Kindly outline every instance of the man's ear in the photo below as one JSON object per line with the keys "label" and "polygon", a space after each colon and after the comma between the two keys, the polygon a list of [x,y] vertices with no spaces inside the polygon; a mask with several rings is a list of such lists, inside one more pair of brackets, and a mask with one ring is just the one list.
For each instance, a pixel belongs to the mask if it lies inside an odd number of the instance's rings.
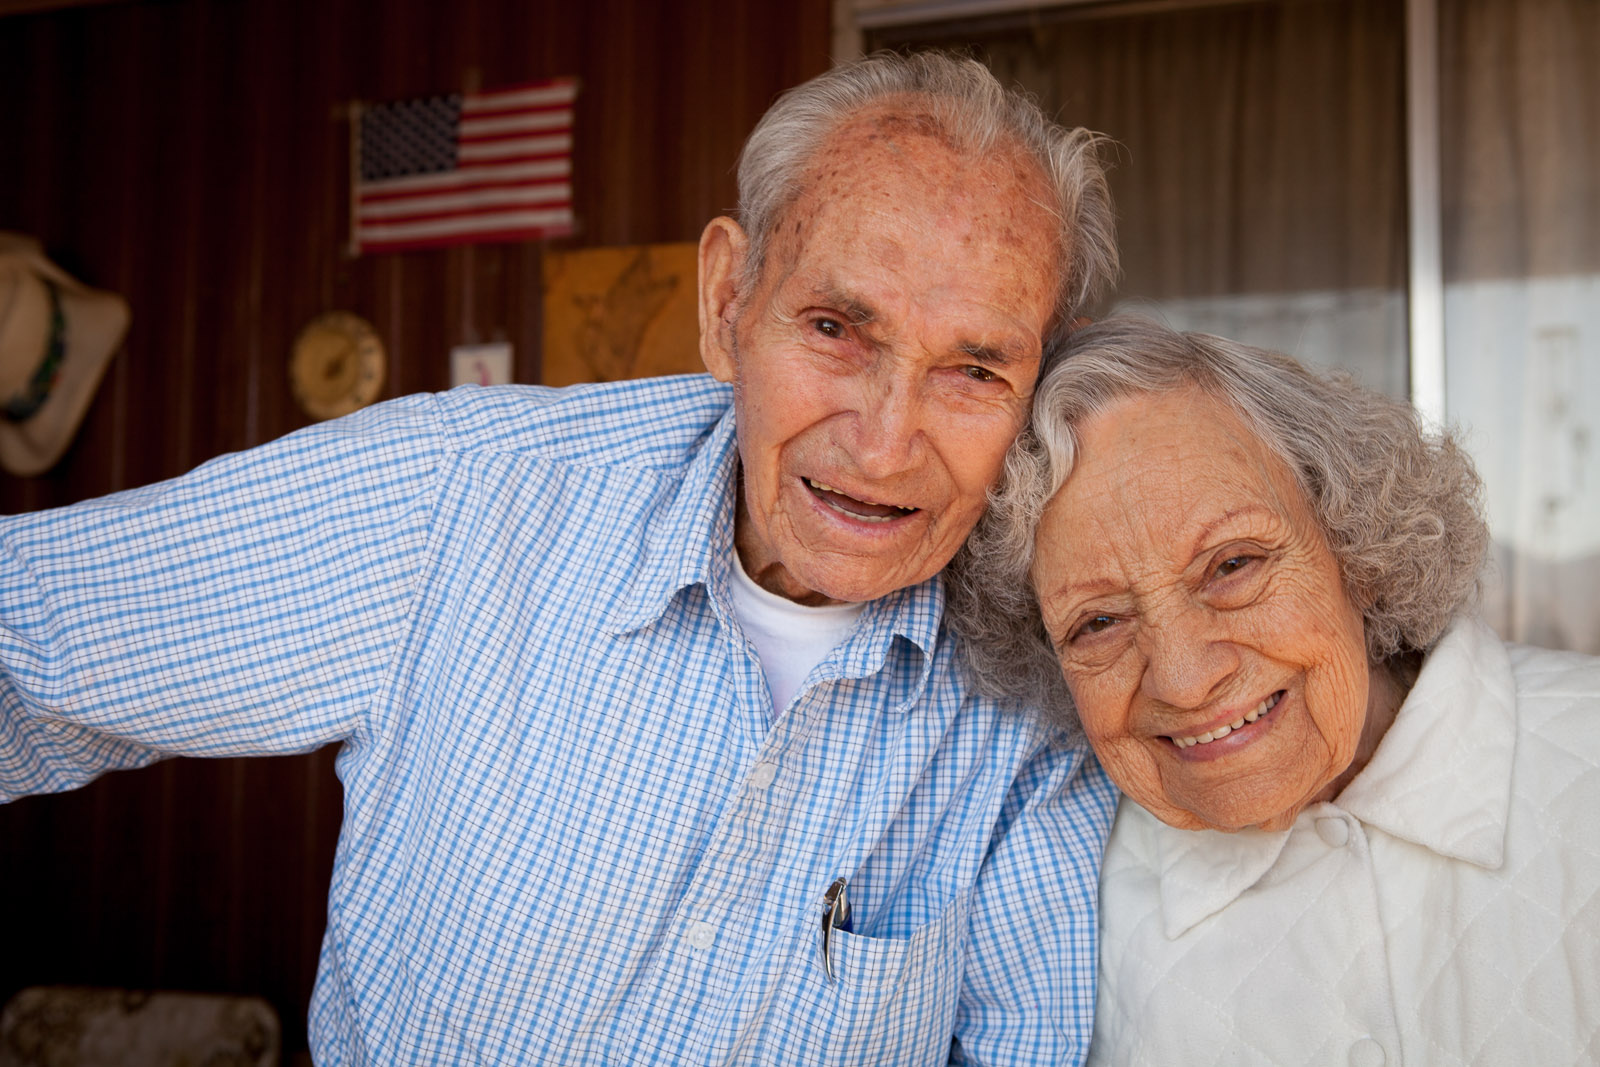
{"label": "man's ear", "polygon": [[707,370],[719,381],[732,382],[735,376],[734,340],[733,332],[747,245],[746,234],[736,221],[725,215],[712,220],[703,231],[698,248],[698,311],[700,355]]}

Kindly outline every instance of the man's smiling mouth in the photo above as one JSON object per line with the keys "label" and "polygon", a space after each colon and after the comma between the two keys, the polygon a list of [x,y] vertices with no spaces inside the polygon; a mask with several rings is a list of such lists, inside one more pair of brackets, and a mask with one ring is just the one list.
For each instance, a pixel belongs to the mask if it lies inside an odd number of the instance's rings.
{"label": "man's smiling mouth", "polygon": [[1171,737],[1172,742],[1179,748],[1184,748],[1207,744],[1225,736],[1249,723],[1253,723],[1270,712],[1284,695],[1284,691],[1280,690],[1262,701],[1257,706],[1240,718],[1198,735],[1186,737]]}
{"label": "man's smiling mouth", "polygon": [[831,509],[850,518],[869,523],[886,523],[915,513],[919,508],[861,500],[807,477],[805,481],[814,496]]}

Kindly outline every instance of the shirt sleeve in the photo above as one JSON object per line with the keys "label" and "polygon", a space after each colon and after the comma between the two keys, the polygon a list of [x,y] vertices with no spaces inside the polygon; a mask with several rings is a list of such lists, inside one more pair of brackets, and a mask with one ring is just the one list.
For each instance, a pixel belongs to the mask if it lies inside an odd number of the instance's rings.
{"label": "shirt sleeve", "polygon": [[1003,1065],[1081,1064],[1086,1056],[1094,1019],[1097,960],[1097,887],[1101,858],[1116,805],[1117,792],[1087,747],[1050,746],[1034,756],[1014,782],[1004,804],[991,849],[976,885],[951,1062],[964,1064]]}
{"label": "shirt sleeve", "polygon": [[226,756],[306,751],[362,731],[397,650],[419,578],[444,450],[430,397],[412,397],[299,431],[262,447],[214,459],[180,478],[69,507],[0,519],[0,800],[76,786],[109,769],[143,765],[171,754]]}

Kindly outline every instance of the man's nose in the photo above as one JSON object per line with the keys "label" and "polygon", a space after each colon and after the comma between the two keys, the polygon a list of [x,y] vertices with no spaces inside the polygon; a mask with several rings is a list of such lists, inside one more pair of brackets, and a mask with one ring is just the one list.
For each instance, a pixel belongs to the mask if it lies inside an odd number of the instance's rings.
{"label": "man's nose", "polygon": [[1185,605],[1147,621],[1138,638],[1147,663],[1141,682],[1141,690],[1146,696],[1176,708],[1196,708],[1204,705],[1240,665],[1238,646],[1231,641],[1222,622],[1215,613],[1197,606]]}
{"label": "man's nose", "polygon": [[917,452],[921,445],[924,399],[917,383],[902,375],[881,371],[864,376],[855,419],[854,460],[861,474],[871,478],[883,478],[904,472],[914,466]]}

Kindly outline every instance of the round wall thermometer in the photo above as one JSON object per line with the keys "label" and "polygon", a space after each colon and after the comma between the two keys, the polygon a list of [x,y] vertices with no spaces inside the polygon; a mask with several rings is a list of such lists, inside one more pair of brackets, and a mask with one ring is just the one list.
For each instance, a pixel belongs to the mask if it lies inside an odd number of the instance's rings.
{"label": "round wall thermometer", "polygon": [[384,383],[386,355],[383,345],[372,325],[350,312],[334,311],[317,316],[306,325],[295,341],[289,367],[290,384],[295,399],[306,413],[316,419],[328,419],[348,414],[372,402],[378,397]]}

